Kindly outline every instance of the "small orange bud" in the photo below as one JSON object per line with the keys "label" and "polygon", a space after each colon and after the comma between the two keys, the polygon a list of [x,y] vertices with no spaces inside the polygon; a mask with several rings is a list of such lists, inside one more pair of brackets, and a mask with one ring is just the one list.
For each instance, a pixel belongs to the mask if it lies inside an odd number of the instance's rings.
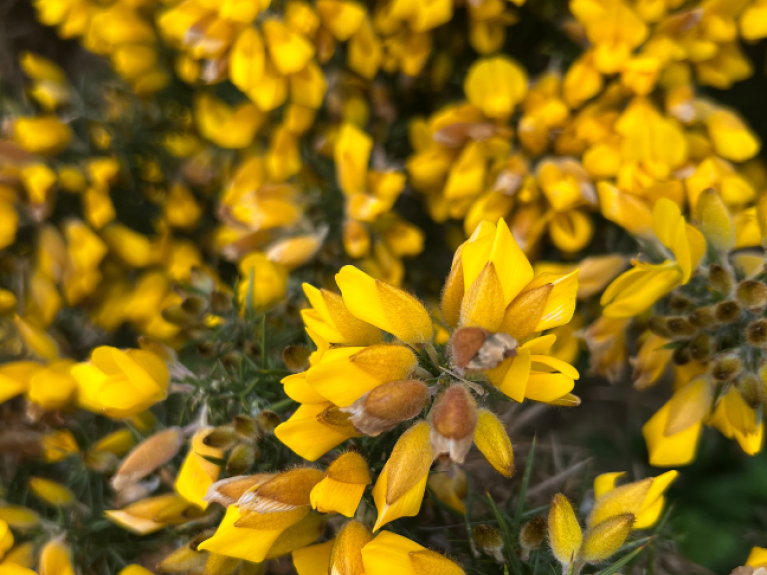
{"label": "small orange bud", "polygon": [[[541,545],[547,533],[547,524],[546,519],[542,516],[536,516],[521,526],[519,537],[520,546],[523,550],[523,554],[529,555],[529,551],[538,549]],[[528,557],[523,556],[523,560]]]}
{"label": "small orange bud", "polygon": [[400,423],[416,417],[428,403],[431,397],[429,389],[424,382],[416,380],[404,380],[385,383],[375,388],[361,397],[353,404],[341,411],[351,414],[350,421],[358,432],[371,436],[376,436],[393,428]]}
{"label": "small orange bud", "polygon": [[474,539],[477,545],[486,553],[493,556],[497,562],[503,562],[503,556],[502,552],[504,543],[502,534],[496,528],[489,525],[481,524],[474,527],[473,532]]}
{"label": "small orange bud", "polygon": [[435,455],[449,453],[451,460],[462,464],[471,446],[478,418],[476,403],[469,391],[462,384],[456,384],[449,388],[438,398],[431,412],[432,421],[431,440]]}

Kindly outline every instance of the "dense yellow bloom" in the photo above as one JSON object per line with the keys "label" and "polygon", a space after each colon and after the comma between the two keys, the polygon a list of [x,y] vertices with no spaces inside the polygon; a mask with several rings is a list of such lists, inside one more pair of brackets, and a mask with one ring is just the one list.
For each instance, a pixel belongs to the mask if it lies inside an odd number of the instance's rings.
{"label": "dense yellow bloom", "polygon": [[77,364],[70,372],[77,382],[78,390],[77,401],[82,408],[116,418],[125,417],[139,413],[166,397],[169,379],[168,369],[161,358],[145,350],[134,349],[125,351],[109,347],[99,347],[93,351],[89,362]]}
{"label": "dense yellow bloom", "polygon": [[32,153],[50,155],[58,153],[67,147],[72,138],[71,129],[54,116],[40,116],[42,117],[19,118],[14,125],[14,141],[25,150]]}
{"label": "dense yellow bloom", "polygon": [[601,302],[605,307],[603,312],[606,317],[621,318],[635,316],[646,310],[677,286],[686,284],[705,251],[706,244],[703,235],[694,227],[686,223],[678,206],[670,200],[662,198],[656,203],[653,213],[653,228],[660,243],[671,251],[676,261],[667,260],[661,264],[654,265],[636,262],[633,268],[617,278],[602,295]]}
{"label": "dense yellow bloom", "polygon": [[610,516],[630,513],[636,517],[632,529],[644,529],[652,527],[659,520],[665,504],[665,498],[664,493],[678,476],[678,471],[669,471],[657,477],[645,479],[637,482],[616,486],[616,481],[626,474],[622,472],[608,473],[597,476],[594,481],[595,503],[588,521],[589,525],[593,525]]}

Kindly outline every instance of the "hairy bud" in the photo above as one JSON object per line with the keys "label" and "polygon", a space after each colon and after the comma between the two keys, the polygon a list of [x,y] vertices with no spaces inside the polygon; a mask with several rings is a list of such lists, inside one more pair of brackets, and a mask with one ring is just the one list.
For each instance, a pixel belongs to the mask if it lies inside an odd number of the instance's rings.
{"label": "hairy bud", "polygon": [[760,347],[767,345],[767,319],[759,319],[748,324],[746,328],[746,339],[751,346]]}
{"label": "hairy bud", "polygon": [[526,560],[529,556],[529,551],[538,549],[541,545],[547,533],[547,524],[546,519],[542,516],[536,516],[522,525],[519,535],[519,543],[523,551],[521,559]]}
{"label": "hairy bud", "polygon": [[715,318],[720,323],[733,323],[739,319],[741,308],[735,301],[724,301],[716,305],[715,310]]}
{"label": "hairy bud", "polygon": [[706,328],[716,324],[715,309],[710,306],[698,308],[689,314],[688,319],[689,322],[696,327],[701,328]]}
{"label": "hairy bud", "polygon": [[309,368],[309,358],[311,353],[306,346],[291,345],[284,348],[282,355],[284,363],[289,370],[294,373],[298,373],[304,371]]}
{"label": "hairy bud", "polygon": [[675,365],[680,366],[688,364],[691,360],[689,349],[689,345],[683,345],[673,350],[672,360]]}
{"label": "hairy bud", "polygon": [[275,428],[282,422],[281,417],[276,412],[269,410],[262,410],[257,417],[257,425],[262,434],[269,434],[273,433]]}
{"label": "hairy bud", "polygon": [[716,340],[707,334],[698,334],[691,342],[688,348],[689,357],[693,360],[698,361],[705,361],[715,351],[716,345]]}
{"label": "hairy bud", "polygon": [[489,525],[481,524],[474,527],[473,532],[474,539],[478,547],[488,554],[494,557],[497,562],[503,562],[503,555],[502,553],[504,544],[502,535],[498,529]]}
{"label": "hairy bud", "polygon": [[393,428],[400,423],[411,419],[419,414],[429,402],[431,395],[428,387],[421,380],[405,380],[386,383],[375,388],[361,397],[350,406],[341,410],[351,415],[350,420],[358,432],[371,436],[376,436]]}
{"label": "hairy bud", "polygon": [[732,379],[740,373],[743,367],[742,362],[739,356],[733,353],[728,353],[720,356],[715,360],[711,368],[711,374],[713,378],[719,381],[728,381]]}
{"label": "hairy bud", "polygon": [[729,295],[734,287],[734,282],[730,273],[719,264],[712,264],[709,268],[709,286],[715,291],[723,295]]}
{"label": "hairy bud", "polygon": [[648,322],[648,329],[654,334],[660,337],[664,338],[669,339],[673,337],[670,331],[667,326],[667,318],[660,316],[653,316]]}
{"label": "hairy bud", "polygon": [[246,415],[239,415],[234,418],[233,422],[235,431],[244,441],[256,441],[259,437],[259,427],[256,419]]}
{"label": "hairy bud", "polygon": [[751,409],[757,409],[764,403],[765,397],[765,390],[761,379],[752,373],[747,372],[742,374],[736,379],[735,383],[742,398]]}
{"label": "hairy bud", "polygon": [[255,461],[257,457],[259,449],[256,445],[245,443],[241,443],[234,448],[231,453],[227,462],[226,470],[229,475],[240,475],[248,471]]}
{"label": "hairy bud", "polygon": [[757,280],[745,280],[738,285],[736,291],[736,300],[744,307],[748,309],[762,309],[767,303],[767,285]]}
{"label": "hairy bud", "polygon": [[436,402],[431,412],[432,422],[431,438],[433,449],[435,454],[449,453],[451,460],[462,464],[471,446],[478,418],[476,403],[472,396],[463,385],[457,384],[447,389]]}
{"label": "hairy bud", "polygon": [[685,317],[670,317],[666,319],[666,327],[673,338],[687,338],[696,334],[696,329]]}
{"label": "hairy bud", "polygon": [[224,425],[218,427],[213,430],[202,440],[204,444],[208,446],[225,450],[231,449],[240,440],[233,425]]}

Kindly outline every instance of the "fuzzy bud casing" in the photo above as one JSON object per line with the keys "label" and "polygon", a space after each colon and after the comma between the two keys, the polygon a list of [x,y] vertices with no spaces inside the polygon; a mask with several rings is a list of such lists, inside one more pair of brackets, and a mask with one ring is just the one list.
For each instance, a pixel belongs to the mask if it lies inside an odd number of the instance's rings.
{"label": "fuzzy bud casing", "polygon": [[264,434],[269,434],[273,433],[275,429],[282,421],[280,416],[276,412],[269,410],[262,410],[258,415],[256,420],[258,425],[258,429]]}
{"label": "fuzzy bud casing", "polygon": [[764,385],[759,377],[754,374],[749,372],[745,372],[738,377],[735,383],[742,398],[748,406],[753,409],[757,409],[764,403],[765,397],[765,392]]}
{"label": "fuzzy bud casing", "polygon": [[580,554],[581,560],[591,563],[597,563],[607,559],[619,550],[625,541],[630,532],[634,522],[634,514],[623,514],[611,517],[597,524],[586,532]]}
{"label": "fuzzy bud casing", "polygon": [[756,347],[763,347],[767,345],[767,319],[758,319],[748,324],[746,328],[746,339],[751,346]]}
{"label": "fuzzy bud casing", "polygon": [[534,550],[540,547],[547,533],[547,526],[546,519],[542,516],[536,516],[521,526],[519,537],[520,546],[525,550]]}
{"label": "fuzzy bud casing", "polygon": [[757,280],[750,279],[742,281],[737,287],[736,292],[736,299],[740,305],[748,309],[762,309],[767,303],[767,285]]}
{"label": "fuzzy bud casing", "polygon": [[431,396],[428,386],[420,380],[400,380],[386,383],[375,388],[361,397],[350,406],[342,409],[346,413],[350,414],[350,421],[358,432],[371,436],[376,436],[393,428],[400,423],[411,419],[418,415],[430,401]]}
{"label": "fuzzy bud casing", "polygon": [[712,264],[709,268],[709,285],[711,289],[723,295],[729,295],[734,287],[734,282],[730,273],[719,264]]}
{"label": "fuzzy bud casing", "polygon": [[462,384],[456,384],[447,389],[438,399],[435,403],[431,413],[432,423],[431,438],[433,449],[435,454],[449,453],[451,460],[462,464],[471,446],[478,418],[476,402],[469,391]]}
{"label": "fuzzy bud casing", "polygon": [[706,328],[716,324],[715,309],[709,305],[705,307],[700,307],[691,312],[688,317],[688,321],[694,326],[700,328]]}
{"label": "fuzzy bud casing", "polygon": [[689,356],[692,360],[699,361],[704,361],[716,350],[716,340],[707,334],[703,333],[696,336],[690,343],[688,350]]}
{"label": "fuzzy bud casing", "polygon": [[226,470],[229,475],[241,475],[248,471],[255,461],[259,450],[257,446],[249,443],[240,443],[231,452],[226,465]]}
{"label": "fuzzy bud casing", "polygon": [[741,307],[734,301],[724,301],[717,304],[715,308],[715,317],[718,322],[724,324],[736,322],[740,315]]}
{"label": "fuzzy bud casing", "polygon": [[740,373],[743,367],[740,357],[734,353],[728,353],[720,356],[715,360],[711,368],[711,374],[713,378],[719,381],[728,381],[732,379]]}
{"label": "fuzzy bud casing", "polygon": [[686,318],[679,316],[676,317],[670,317],[666,318],[666,327],[674,339],[682,338],[688,338],[694,336],[697,330]]}
{"label": "fuzzy bud casing", "polygon": [[478,547],[488,554],[493,556],[498,562],[503,560],[502,552],[504,544],[503,537],[499,530],[492,526],[484,524],[481,524],[474,527],[473,532],[474,539]]}
{"label": "fuzzy bud casing", "polygon": [[667,326],[667,318],[662,316],[653,316],[648,322],[648,328],[651,332],[659,337],[669,339],[672,337],[672,333],[670,331]]}

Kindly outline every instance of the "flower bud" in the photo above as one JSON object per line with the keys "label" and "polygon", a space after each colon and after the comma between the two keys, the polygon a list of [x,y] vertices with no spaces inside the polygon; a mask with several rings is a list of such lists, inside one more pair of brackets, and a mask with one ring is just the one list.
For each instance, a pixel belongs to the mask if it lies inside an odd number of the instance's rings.
{"label": "flower bud", "polygon": [[429,389],[421,380],[403,380],[386,383],[375,388],[362,396],[350,406],[341,410],[351,415],[350,420],[358,432],[371,436],[376,436],[393,428],[400,423],[411,419],[418,415],[429,402],[431,397]]}
{"label": "flower bud", "polygon": [[310,367],[309,360],[311,353],[307,347],[303,346],[292,345],[284,348],[282,355],[283,361],[289,370],[294,373],[298,373],[306,370]]}
{"label": "flower bud", "polygon": [[469,391],[462,384],[456,384],[447,389],[436,401],[431,413],[432,422],[431,439],[434,455],[449,453],[451,459],[458,463],[463,463],[466,455],[470,449],[478,419],[476,403]]}
{"label": "flower bud", "polygon": [[738,320],[740,313],[740,306],[734,301],[725,301],[717,304],[715,308],[715,318],[720,323],[733,323]]}
{"label": "flower bud", "polygon": [[28,481],[29,489],[38,497],[46,503],[55,507],[67,507],[73,505],[77,502],[73,493],[63,485],[47,479],[38,477],[30,477]]}
{"label": "flower bud", "polygon": [[548,525],[549,543],[554,557],[564,566],[570,565],[574,560],[582,544],[582,532],[576,516],[569,500],[563,494],[556,494],[552,501],[548,517]]}
{"label": "flower bud", "polygon": [[580,553],[580,559],[590,563],[596,563],[607,559],[615,553],[623,545],[631,530],[635,519],[633,514],[623,514],[608,518],[586,531]]}
{"label": "flower bud", "polygon": [[735,383],[742,398],[748,406],[754,409],[758,409],[764,403],[765,397],[765,390],[761,379],[754,374],[749,372],[744,372],[736,379]]}
{"label": "flower bud", "polygon": [[499,530],[489,525],[481,524],[474,527],[473,532],[474,539],[478,547],[488,554],[493,556],[497,562],[503,562],[503,548],[504,544],[503,537]]}
{"label": "flower bud", "polygon": [[697,308],[689,314],[688,321],[694,326],[700,328],[708,328],[716,323],[715,311],[713,307],[709,306]]}
{"label": "flower bud", "polygon": [[335,575],[364,575],[364,570],[361,552],[363,547],[374,538],[370,530],[363,522],[355,520],[346,523],[337,534],[332,547],[329,572]]}
{"label": "flower bud", "polygon": [[515,472],[512,444],[504,425],[496,415],[487,409],[479,409],[477,415],[477,423],[474,435],[474,441],[477,447],[493,467],[497,471],[505,477],[511,477]]}
{"label": "flower bud", "polygon": [[239,440],[238,436],[233,425],[224,425],[216,428],[203,439],[203,443],[208,446],[225,450],[231,449]]}
{"label": "flower bud", "polygon": [[256,419],[246,415],[238,415],[234,417],[233,423],[235,431],[240,438],[246,441],[256,441],[259,437],[259,427]]}
{"label": "flower bud", "polygon": [[210,305],[213,312],[218,314],[227,313],[233,309],[233,299],[232,295],[227,293],[216,290],[211,293],[210,298]]}
{"label": "flower bud", "polygon": [[679,314],[684,313],[689,310],[692,305],[692,303],[690,299],[681,294],[673,293],[669,300],[669,306],[674,312]]}
{"label": "flower bud", "polygon": [[750,279],[742,281],[737,287],[736,292],[736,300],[744,307],[748,309],[762,309],[767,303],[767,285],[759,281]]}
{"label": "flower bud", "polygon": [[240,443],[232,451],[227,461],[226,470],[228,475],[241,475],[249,470],[255,461],[259,451],[258,447],[249,443]]}
{"label": "flower bud", "polygon": [[221,362],[224,367],[232,369],[237,369],[242,365],[243,359],[243,355],[239,351],[233,350],[223,355]]}
{"label": "flower bud", "polygon": [[666,324],[666,318],[662,316],[653,316],[648,322],[648,329],[654,334],[659,337],[670,339],[672,335]]}
{"label": "flower bud", "polygon": [[729,272],[719,264],[712,264],[709,268],[709,286],[715,291],[725,296],[730,294],[734,286],[733,278]]}
{"label": "flower bud", "polygon": [[186,313],[193,317],[198,318],[208,309],[208,301],[200,296],[188,296],[181,302],[180,306]]}
{"label": "flower bud", "polygon": [[547,526],[546,519],[542,516],[536,516],[521,526],[519,537],[520,546],[523,550],[523,559],[528,559],[530,550],[535,550],[540,547],[547,532]]}
{"label": "flower bud", "polygon": [[713,378],[719,381],[729,381],[739,374],[743,368],[741,359],[736,353],[728,353],[720,356],[715,360],[711,368],[711,374]]}
{"label": "flower bud", "polygon": [[764,347],[767,343],[767,319],[759,319],[748,324],[746,328],[746,338],[749,344],[754,347]]}
{"label": "flower bud", "polygon": [[268,481],[274,477],[275,474],[263,473],[254,475],[230,477],[216,482],[210,486],[204,499],[208,502],[216,502],[225,507],[233,505],[249,490]]}
{"label": "flower bud", "polygon": [[479,327],[464,327],[456,330],[450,340],[449,351],[452,358],[452,363],[454,367],[460,370],[464,370],[472,359],[476,356],[489,334],[487,331]]}
{"label": "flower bud", "polygon": [[182,305],[175,305],[166,308],[161,311],[162,318],[169,323],[178,326],[185,326],[195,322],[197,318],[194,314],[184,309]]}
{"label": "flower bud", "polygon": [[269,410],[263,410],[258,414],[257,419],[258,429],[264,434],[272,434],[274,430],[282,421],[280,416],[276,412]]}
{"label": "flower bud", "polygon": [[689,345],[683,345],[673,350],[672,360],[675,365],[680,366],[688,364],[691,360],[689,350]]}
{"label": "flower bud", "polygon": [[686,338],[691,337],[696,334],[696,329],[686,318],[679,316],[675,317],[670,317],[666,318],[666,327],[671,334],[672,338]]}
{"label": "flower bud", "polygon": [[690,358],[695,361],[704,361],[715,351],[716,345],[716,340],[707,334],[703,333],[695,337],[687,348]]}
{"label": "flower bud", "polygon": [[708,188],[701,193],[698,199],[696,207],[696,218],[699,223],[699,227],[710,246],[720,253],[726,253],[735,245],[736,237],[736,230],[728,208],[720,195],[712,188]]}

